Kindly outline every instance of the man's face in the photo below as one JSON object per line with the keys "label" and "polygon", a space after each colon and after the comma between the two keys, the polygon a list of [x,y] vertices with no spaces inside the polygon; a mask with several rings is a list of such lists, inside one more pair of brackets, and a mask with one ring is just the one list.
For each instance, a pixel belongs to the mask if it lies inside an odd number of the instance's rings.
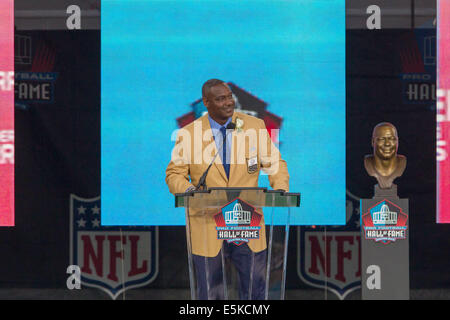
{"label": "man's face", "polygon": [[392,158],[396,155],[398,146],[398,140],[395,129],[389,126],[382,126],[375,129],[374,136],[372,142],[373,147],[375,155],[383,160],[388,160]]}
{"label": "man's face", "polygon": [[208,112],[212,119],[221,124],[224,124],[227,120],[227,119],[233,115],[235,104],[231,91],[226,84],[219,84],[211,88],[205,97],[203,97],[203,101],[208,110]]}

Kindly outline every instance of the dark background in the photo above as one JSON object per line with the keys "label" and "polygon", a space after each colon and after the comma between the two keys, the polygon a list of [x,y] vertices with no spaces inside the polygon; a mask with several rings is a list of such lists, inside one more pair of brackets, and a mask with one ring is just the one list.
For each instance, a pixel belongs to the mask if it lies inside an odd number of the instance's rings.
{"label": "dark background", "polygon": [[[100,30],[57,31],[37,30],[33,31],[16,31],[16,35],[31,37],[33,43],[40,44],[55,55],[42,71],[59,73],[54,85],[54,101],[50,103],[29,102],[16,106],[15,115],[15,207],[15,228],[0,228],[0,298],[60,299],[109,298],[97,289],[84,288],[78,291],[69,291],[66,287],[66,269],[69,264],[69,194],[90,198],[100,195]],[[417,51],[417,42],[409,41],[418,35],[413,28],[365,30],[365,21],[361,29],[347,29],[347,57],[346,61],[347,113],[346,133],[347,137],[347,190],[361,198],[372,197],[375,180],[367,175],[363,166],[363,156],[372,152],[370,142],[373,126],[382,121],[392,122],[397,128],[400,140],[399,152],[408,158],[407,168],[403,176],[396,180],[400,197],[409,199],[410,217],[410,272],[412,299],[450,299],[450,225],[436,224],[436,142],[435,101],[413,103],[405,102],[404,85],[400,74],[410,72],[402,59],[402,53]],[[184,227],[159,227],[159,272],[156,280],[146,287],[127,292],[128,298],[188,299],[187,290],[189,286]],[[320,289],[313,289],[301,281],[296,272],[297,246],[296,227],[292,227],[290,235],[287,283],[288,290],[310,290],[318,295],[305,295],[305,299],[333,298],[332,294],[327,295]],[[32,66],[16,64],[15,71],[30,71]],[[357,299],[361,296],[359,290],[348,298]],[[437,34],[435,28],[426,32]]]}

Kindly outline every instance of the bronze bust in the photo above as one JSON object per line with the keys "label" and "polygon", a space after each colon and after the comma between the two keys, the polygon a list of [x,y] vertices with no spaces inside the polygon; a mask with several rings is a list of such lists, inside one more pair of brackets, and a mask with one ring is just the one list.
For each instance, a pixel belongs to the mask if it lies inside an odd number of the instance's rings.
{"label": "bronze bust", "polygon": [[398,135],[395,126],[387,122],[383,122],[376,125],[373,130],[372,137],[373,155],[366,155],[364,161],[365,168],[369,175],[376,178],[381,189],[392,189],[393,181],[402,175],[406,166],[406,157],[402,155],[397,155],[398,145]]}

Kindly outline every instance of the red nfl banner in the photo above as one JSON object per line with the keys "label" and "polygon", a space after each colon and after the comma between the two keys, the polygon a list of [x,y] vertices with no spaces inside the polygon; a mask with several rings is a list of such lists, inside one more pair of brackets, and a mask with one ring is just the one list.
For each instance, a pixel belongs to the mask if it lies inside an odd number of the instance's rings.
{"label": "red nfl banner", "polygon": [[450,223],[450,156],[449,152],[450,140],[450,1],[439,1],[438,4],[438,85],[437,96],[437,223]]}
{"label": "red nfl banner", "polygon": [[14,226],[14,4],[13,0],[2,0],[0,3],[0,226]]}

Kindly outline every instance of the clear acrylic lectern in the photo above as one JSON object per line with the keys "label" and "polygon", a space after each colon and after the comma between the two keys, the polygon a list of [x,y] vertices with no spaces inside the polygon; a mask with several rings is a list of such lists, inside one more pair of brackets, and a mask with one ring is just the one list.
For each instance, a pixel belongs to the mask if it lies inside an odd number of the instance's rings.
{"label": "clear acrylic lectern", "polygon": [[251,300],[284,299],[289,228],[291,208],[300,206],[300,194],[277,191],[270,191],[265,188],[212,188],[205,191],[196,191],[175,195],[175,207],[184,207],[186,215],[186,231],[191,295],[191,299],[223,299],[228,300],[247,299]]}

